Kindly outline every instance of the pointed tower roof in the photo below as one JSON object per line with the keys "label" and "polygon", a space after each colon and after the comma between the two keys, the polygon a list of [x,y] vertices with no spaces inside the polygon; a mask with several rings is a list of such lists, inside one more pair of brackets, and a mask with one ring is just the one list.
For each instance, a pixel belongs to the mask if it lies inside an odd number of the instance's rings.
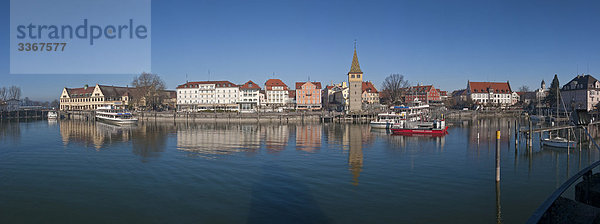
{"label": "pointed tower roof", "polygon": [[349,73],[362,73],[360,66],[358,61],[356,48],[354,48],[354,53],[351,68]]}

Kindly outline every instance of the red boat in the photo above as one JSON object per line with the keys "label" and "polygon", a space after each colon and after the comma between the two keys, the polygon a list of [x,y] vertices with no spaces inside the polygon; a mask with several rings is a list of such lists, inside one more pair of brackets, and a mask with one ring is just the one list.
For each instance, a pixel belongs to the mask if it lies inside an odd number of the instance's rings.
{"label": "red boat", "polygon": [[391,130],[393,134],[408,135],[431,135],[436,136],[443,135],[447,134],[447,130],[448,128],[445,124],[445,120],[438,120],[431,122],[406,122],[406,121],[396,124],[392,126]]}

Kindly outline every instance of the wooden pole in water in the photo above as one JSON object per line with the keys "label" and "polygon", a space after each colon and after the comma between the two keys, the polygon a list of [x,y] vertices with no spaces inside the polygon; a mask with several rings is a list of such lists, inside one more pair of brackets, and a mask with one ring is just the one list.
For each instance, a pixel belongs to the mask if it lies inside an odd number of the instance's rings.
{"label": "wooden pole in water", "polygon": [[514,125],[515,132],[514,130],[515,134],[515,152],[518,148],[518,133],[517,124],[517,120],[515,120],[515,127]]}
{"label": "wooden pole in water", "polygon": [[528,145],[531,149],[532,145],[533,131],[532,122],[530,118],[529,121],[529,128],[528,141]]}
{"label": "wooden pole in water", "polygon": [[499,129],[496,133],[496,182],[499,182],[500,180],[500,139],[501,133]]}
{"label": "wooden pole in water", "polygon": [[567,150],[568,154],[569,153],[570,147],[570,129],[567,129],[567,147],[568,145]]}

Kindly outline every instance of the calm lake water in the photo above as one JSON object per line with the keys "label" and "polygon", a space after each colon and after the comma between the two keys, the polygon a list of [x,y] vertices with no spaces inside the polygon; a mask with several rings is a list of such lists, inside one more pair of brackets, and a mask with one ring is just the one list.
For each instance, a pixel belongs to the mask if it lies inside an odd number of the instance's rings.
{"label": "calm lake water", "polygon": [[332,124],[225,124],[148,123],[129,128],[121,128],[101,123],[70,121],[1,122],[0,127],[0,223],[449,223],[495,223],[498,218],[505,223],[522,223],[562,182],[582,168],[599,159],[598,151],[586,149],[572,151],[541,149],[537,143],[531,153],[523,147],[515,151],[514,132],[509,133],[508,120],[502,120],[501,160],[502,180],[498,187],[495,182],[495,133],[498,121],[484,120],[479,125],[480,133],[477,139],[477,125],[469,121],[453,123],[448,135],[441,137],[414,137],[392,136],[381,130],[371,130],[368,125]]}

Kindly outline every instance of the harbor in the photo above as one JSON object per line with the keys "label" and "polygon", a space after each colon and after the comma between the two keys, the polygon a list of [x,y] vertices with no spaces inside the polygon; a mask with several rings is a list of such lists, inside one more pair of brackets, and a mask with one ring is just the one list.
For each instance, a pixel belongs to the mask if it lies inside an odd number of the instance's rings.
{"label": "harbor", "polygon": [[[90,222],[89,218],[94,216],[93,222],[106,222],[114,219],[153,222],[266,222],[265,213],[269,213],[269,220],[285,220],[291,216],[307,222],[367,222],[376,218],[380,222],[437,223],[450,219],[459,222],[491,223],[500,220],[506,223],[525,222],[539,205],[561,184],[580,170],[600,159],[600,152],[584,144],[581,149],[564,150],[542,147],[536,143],[529,149],[524,143],[515,147],[514,118],[450,121],[447,135],[438,137],[419,137],[397,136],[380,129],[371,129],[368,124],[337,123],[245,123],[168,121],[142,122],[132,128],[76,119],[42,120],[3,120],[0,124],[0,138],[4,144],[0,148],[0,168],[7,171],[3,175],[0,209],[18,216],[20,221],[45,221]],[[501,179],[497,185],[495,179],[496,148],[499,144]],[[77,216],[58,216],[53,211],[78,210]],[[0,216],[2,222],[15,221],[7,216]],[[25,212],[39,214],[35,216],[20,216]],[[457,197],[470,203],[456,203]],[[29,201],[41,201],[34,208]],[[499,130],[501,134],[498,142],[495,133]],[[361,208],[360,216],[353,208]],[[36,195],[24,192],[45,192]],[[26,142],[34,137],[37,142]],[[85,197],[85,202],[75,199]],[[91,175],[97,178],[82,178]]]}

